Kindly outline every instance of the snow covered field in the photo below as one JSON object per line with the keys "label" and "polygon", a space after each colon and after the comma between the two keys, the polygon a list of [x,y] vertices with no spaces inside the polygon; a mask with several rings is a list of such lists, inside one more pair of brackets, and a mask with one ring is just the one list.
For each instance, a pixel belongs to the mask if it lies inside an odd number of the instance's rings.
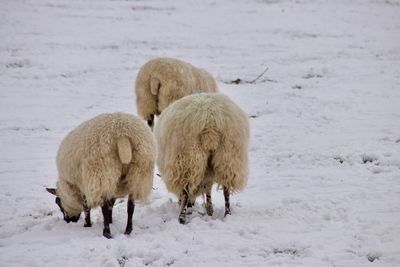
{"label": "snow covered field", "polygon": [[[322,266],[400,266],[400,0],[225,0],[187,1],[57,0],[2,0],[0,7],[0,266]],[[51,194],[45,193],[45,186],[54,186],[57,178],[55,156],[61,139],[79,123],[100,113],[118,111],[135,113],[134,81],[139,68],[148,60],[160,56],[176,57],[208,70],[215,75],[223,92],[235,100],[251,116],[250,174],[247,189],[231,197],[232,215],[223,219],[224,205],[221,190],[213,193],[215,214],[211,218],[203,215],[202,199],[197,200],[196,209],[187,225],[179,225],[177,199],[167,192],[161,179],[155,175],[151,203],[137,206],[134,216],[134,230],[130,236],[123,236],[126,219],[126,200],[117,201],[111,230],[114,238],[109,240],[102,237],[102,217],[99,209],[93,210],[93,228],[83,228],[83,218],[76,224],[65,224]],[[249,81],[257,77],[268,66],[268,72],[254,84],[229,84],[236,78]]]}

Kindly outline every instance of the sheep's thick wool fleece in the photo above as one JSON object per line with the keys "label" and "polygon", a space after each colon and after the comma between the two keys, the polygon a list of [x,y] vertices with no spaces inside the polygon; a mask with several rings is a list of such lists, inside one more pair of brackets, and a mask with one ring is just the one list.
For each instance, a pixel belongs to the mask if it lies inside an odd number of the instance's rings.
{"label": "sheep's thick wool fleece", "polygon": [[204,193],[201,189],[206,184],[214,182],[226,187],[233,191],[238,191],[243,189],[247,182],[248,162],[249,123],[247,115],[234,103],[227,96],[217,93],[205,93],[188,96],[176,101],[167,108],[162,113],[155,128],[155,134],[159,151],[157,159],[157,164],[169,191],[174,192],[178,197],[183,188],[190,194],[198,195]]}
{"label": "sheep's thick wool fleece", "polygon": [[[57,166],[59,174],[59,179],[57,185],[57,191],[66,209],[73,213],[77,213],[82,210],[82,197],[86,198],[88,206],[93,207],[101,205],[103,200],[115,197],[122,197],[131,193],[135,200],[145,200],[151,192],[155,157],[155,143],[151,132],[142,120],[135,116],[123,113],[113,113],[111,114],[103,114],[85,122],[69,133],[61,143],[57,157]],[[125,179],[120,179],[123,168],[121,156],[123,161],[129,161]]]}
{"label": "sheep's thick wool fleece", "polygon": [[138,74],[135,87],[136,93],[136,101],[138,114],[146,120],[150,119],[151,114],[159,115],[163,110],[173,102],[183,97],[196,92],[218,92],[218,87],[216,82],[210,73],[203,69],[197,68],[190,64],[180,60],[171,58],[156,58],[143,65]]}

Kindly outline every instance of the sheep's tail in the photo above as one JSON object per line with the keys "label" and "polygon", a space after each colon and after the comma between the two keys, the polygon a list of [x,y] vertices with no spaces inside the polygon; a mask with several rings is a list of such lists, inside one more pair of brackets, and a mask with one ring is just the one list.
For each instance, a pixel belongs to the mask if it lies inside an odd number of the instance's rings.
{"label": "sheep's tail", "polygon": [[123,136],[125,137],[120,137],[117,141],[118,154],[120,159],[123,164],[127,164],[131,162],[132,158],[132,147],[130,141],[127,137]]}
{"label": "sheep's tail", "polygon": [[221,135],[217,128],[213,126],[209,126],[211,127],[207,127],[201,131],[200,136],[200,140],[201,146],[203,150],[208,152],[210,151],[214,151],[217,149],[221,142]]}
{"label": "sheep's tail", "polygon": [[152,94],[156,96],[157,94],[158,96],[158,92],[160,87],[160,83],[161,83],[159,79],[155,77],[151,77],[150,82],[150,90]]}

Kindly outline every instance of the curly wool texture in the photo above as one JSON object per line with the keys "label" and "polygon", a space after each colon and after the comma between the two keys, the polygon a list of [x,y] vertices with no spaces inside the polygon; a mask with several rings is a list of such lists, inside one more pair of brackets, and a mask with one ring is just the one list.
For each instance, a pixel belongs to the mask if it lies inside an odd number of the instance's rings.
{"label": "curly wool texture", "polygon": [[138,74],[135,85],[137,110],[138,114],[146,120],[150,119],[152,115],[158,115],[173,102],[183,97],[196,92],[218,92],[218,87],[216,82],[210,73],[203,69],[197,68],[188,63],[177,59],[169,58],[156,58],[143,65]]}
{"label": "curly wool texture", "polygon": [[157,164],[168,189],[179,197],[183,189],[187,191],[190,198],[203,194],[207,188],[214,183],[227,187],[231,192],[240,191],[245,187],[247,181],[248,163],[249,122],[246,114],[226,96],[218,93],[203,93],[184,97],[170,105],[161,115],[155,128],[155,132],[158,148]]}
{"label": "curly wool texture", "polygon": [[69,215],[78,215],[83,209],[83,199],[86,198],[86,202],[89,207],[95,207],[101,205],[104,200],[113,198],[122,197],[131,194],[135,200],[144,201],[149,195],[152,189],[154,165],[156,154],[154,138],[149,128],[137,116],[121,113],[113,113],[100,115],[81,124],[64,138],[60,146],[57,157],[57,166],[59,174],[59,179],[57,183],[57,193],[61,199],[64,208]]}

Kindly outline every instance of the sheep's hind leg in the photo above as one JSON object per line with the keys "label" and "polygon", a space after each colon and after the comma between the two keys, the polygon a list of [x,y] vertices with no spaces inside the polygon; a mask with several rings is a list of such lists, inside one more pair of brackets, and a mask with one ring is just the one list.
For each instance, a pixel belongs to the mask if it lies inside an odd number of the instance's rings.
{"label": "sheep's hind leg", "polygon": [[109,200],[109,212],[110,224],[114,223],[113,222],[112,213],[114,204],[115,204],[116,199],[115,198],[111,198],[113,199]]}
{"label": "sheep's hind leg", "polygon": [[213,214],[213,206],[211,196],[211,188],[208,188],[207,192],[206,193],[206,202],[205,204],[206,212],[208,216],[212,216]]}
{"label": "sheep's hind leg", "polygon": [[179,217],[179,223],[184,224],[186,221],[186,217],[187,207],[189,199],[187,191],[183,190],[182,191],[180,201],[181,211]]}
{"label": "sheep's hind leg", "polygon": [[129,235],[132,231],[132,219],[135,207],[135,203],[133,198],[131,195],[128,197],[127,208],[127,214],[128,216],[127,220],[127,224],[125,232],[126,235]]}
{"label": "sheep's hind leg", "polygon": [[103,230],[103,236],[109,239],[111,238],[110,226],[110,215],[109,206],[110,202],[106,200],[101,207],[103,216],[104,227]]}
{"label": "sheep's hind leg", "polygon": [[225,201],[225,216],[227,215],[231,215],[230,204],[230,195],[229,188],[224,186],[223,189]]}
{"label": "sheep's hind leg", "polygon": [[193,207],[195,203],[195,198],[194,200],[192,199],[188,199],[187,206],[187,215],[191,215],[192,213]]}
{"label": "sheep's hind leg", "polygon": [[84,207],[85,220],[84,227],[91,227],[92,225],[90,215],[90,210],[91,210],[86,204],[86,203],[83,205]]}

